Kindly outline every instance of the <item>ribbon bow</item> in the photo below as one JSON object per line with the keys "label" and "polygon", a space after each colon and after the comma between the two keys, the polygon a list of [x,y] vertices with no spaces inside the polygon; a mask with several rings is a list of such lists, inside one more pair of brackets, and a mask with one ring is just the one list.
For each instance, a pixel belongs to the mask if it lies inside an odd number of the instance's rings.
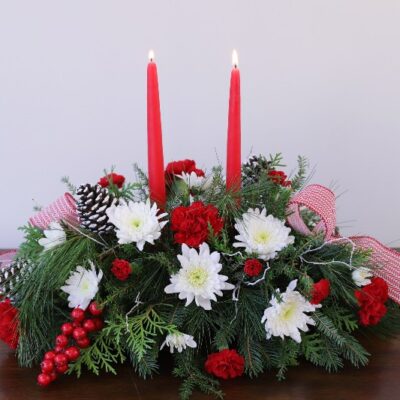
{"label": "ribbon bow", "polygon": [[[325,241],[335,238],[336,219],[335,196],[333,192],[327,188],[320,185],[310,185],[294,196],[289,203],[288,210],[290,214],[287,218],[289,225],[296,231],[304,235],[309,235],[323,232]],[[372,251],[371,260],[378,268],[374,271],[375,275],[380,277],[386,281],[388,285],[390,298],[400,304],[400,253],[387,247],[372,237],[366,236],[354,236],[349,238],[358,248]],[[317,215],[321,219],[312,232],[307,226],[301,216],[300,211],[300,207],[306,207]]]}

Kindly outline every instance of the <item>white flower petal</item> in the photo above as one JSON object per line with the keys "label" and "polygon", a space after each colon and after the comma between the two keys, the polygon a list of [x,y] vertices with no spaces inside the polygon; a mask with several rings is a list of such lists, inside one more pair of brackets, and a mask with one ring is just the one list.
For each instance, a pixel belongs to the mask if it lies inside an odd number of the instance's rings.
{"label": "white flower petal", "polygon": [[260,259],[267,260],[275,258],[278,252],[290,244],[294,244],[294,237],[289,235],[292,230],[285,226],[284,222],[270,215],[267,216],[265,207],[260,213],[260,209],[249,209],[241,218],[236,220],[235,228],[239,234],[234,237],[238,241],[232,244],[235,248],[244,247],[247,254],[256,254]]}
{"label": "white flower petal", "polygon": [[170,348],[170,352],[173,353],[175,349],[180,353],[188,347],[192,348],[196,348],[197,344],[194,340],[193,336],[187,334],[179,333],[168,334],[165,339],[160,348],[161,351],[166,345]]}
{"label": "white flower petal", "polygon": [[201,307],[207,310],[211,310],[211,300],[216,301],[218,296],[222,296],[222,290],[230,290],[234,289],[234,285],[226,282],[228,276],[218,274],[222,268],[222,264],[219,263],[220,255],[217,251],[210,254],[210,250],[207,243],[203,243],[200,247],[199,252],[184,245],[182,247],[182,254],[177,256],[181,266],[180,270],[175,274],[170,277],[170,284],[165,287],[165,292],[169,294],[174,293],[178,293],[178,297],[182,300],[186,299],[186,307],[195,300],[196,305]]}
{"label": "white flower petal", "polygon": [[79,307],[83,309],[86,309],[91,301],[97,293],[98,289],[98,285],[103,276],[103,272],[100,270],[98,274],[97,274],[95,265],[90,261],[90,269],[86,269],[81,266],[78,266],[75,271],[71,272],[70,277],[66,280],[65,285],[61,287],[61,290],[68,294],[69,307],[74,308]]}
{"label": "white flower petal", "polygon": [[152,244],[161,237],[161,231],[168,221],[161,221],[159,220],[168,214],[164,213],[157,215],[158,209],[155,203],[151,206],[149,199],[145,202],[135,202],[131,201],[127,203],[122,201],[119,205],[111,206],[106,212],[110,222],[116,227],[116,234],[118,238],[118,243],[123,244],[136,243],[137,248],[142,252],[146,242]]}
{"label": "white flower petal", "polygon": [[298,292],[294,290],[296,288],[297,280],[293,280],[288,286],[286,292],[279,295],[279,300],[274,295],[270,302],[270,306],[265,309],[261,322],[266,325],[265,326],[267,340],[273,336],[284,338],[285,336],[290,337],[297,342],[301,343],[301,336],[300,331],[308,332],[308,325],[315,325],[315,321],[305,312],[313,312],[321,305],[313,305]]}
{"label": "white flower petal", "polygon": [[43,231],[45,237],[38,240],[39,245],[44,246],[44,252],[52,248],[65,242],[66,240],[66,234],[59,222],[52,222],[49,224],[49,228]]}

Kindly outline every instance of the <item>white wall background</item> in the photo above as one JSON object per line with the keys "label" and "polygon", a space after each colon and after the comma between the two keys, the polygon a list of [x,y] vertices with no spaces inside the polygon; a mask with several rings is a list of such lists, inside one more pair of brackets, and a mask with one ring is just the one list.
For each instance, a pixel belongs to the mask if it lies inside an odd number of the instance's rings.
{"label": "white wall background", "polygon": [[389,244],[400,245],[400,221],[399,149],[400,141],[400,0],[301,0],[216,1],[160,0],[156,1],[90,0],[0,0],[0,165],[1,169],[0,200],[0,247],[17,246],[22,238],[17,229],[32,213],[33,199],[45,206],[65,190],[59,178],[68,174],[74,183],[96,182],[104,168],[116,164],[118,172],[132,177],[131,164],[136,161],[145,166],[146,124],[146,64],[149,47],[155,49],[159,70],[166,161],[192,156],[203,167],[216,163],[216,151],[224,164],[231,49],[238,48],[242,78],[243,124],[243,153],[247,154],[252,147],[258,153],[283,152],[290,171],[298,154],[306,155],[318,169],[312,180],[327,185],[335,181],[340,185],[339,192],[349,190],[338,201],[339,222],[350,227],[343,233],[368,233]]}

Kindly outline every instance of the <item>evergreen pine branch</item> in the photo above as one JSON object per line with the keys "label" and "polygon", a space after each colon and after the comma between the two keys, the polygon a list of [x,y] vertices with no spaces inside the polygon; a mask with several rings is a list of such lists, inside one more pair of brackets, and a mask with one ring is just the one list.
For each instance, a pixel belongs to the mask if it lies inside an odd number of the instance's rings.
{"label": "evergreen pine branch", "polygon": [[341,355],[355,366],[363,366],[367,364],[369,354],[353,336],[346,332],[339,332],[339,331],[331,320],[320,312],[318,311],[313,314],[316,321],[317,329],[323,334],[330,339],[332,345],[336,347],[340,352]]}
{"label": "evergreen pine branch", "polygon": [[154,375],[158,371],[159,367],[157,359],[159,352],[159,348],[156,344],[152,349],[146,352],[140,360],[138,358],[136,354],[129,351],[129,348],[127,351],[130,361],[135,371],[141,378],[145,379]]}
{"label": "evergreen pine branch", "polygon": [[329,372],[335,372],[344,365],[339,355],[338,351],[332,346],[331,341],[317,333],[313,334],[303,335],[302,340],[301,346],[301,350],[306,360],[310,361],[314,365],[325,368]]}
{"label": "evergreen pine branch", "polygon": [[24,233],[24,242],[20,246],[17,253],[17,257],[35,262],[43,251],[43,247],[38,243],[38,240],[43,237],[43,232],[38,228],[30,225],[26,225],[18,229]]}
{"label": "evergreen pine branch", "polygon": [[333,306],[331,307],[324,307],[324,314],[327,315],[337,328],[341,331],[345,331],[351,333],[358,329],[359,327],[356,317],[354,312],[339,306]]}
{"label": "evergreen pine branch", "polygon": [[73,184],[71,182],[69,177],[67,176],[65,176],[61,178],[61,182],[65,184],[69,192],[73,195],[75,195],[77,190],[77,187]]}
{"label": "evergreen pine branch", "polygon": [[284,163],[283,165],[282,162],[283,158],[282,153],[277,153],[273,155],[271,153],[269,156],[269,167],[270,169],[274,169],[280,167],[284,167]]}
{"label": "evergreen pine branch", "polygon": [[223,393],[219,388],[219,381],[201,371],[199,367],[193,362],[193,354],[190,350],[175,356],[175,364],[176,366],[173,371],[173,376],[183,379],[179,392],[181,400],[188,400],[192,395],[194,390],[197,389],[217,399],[223,399]]}
{"label": "evergreen pine branch", "polygon": [[283,340],[279,338],[272,338],[266,342],[266,351],[270,360],[271,364],[278,370],[276,375],[278,380],[282,380],[285,379],[285,375],[287,370],[290,366],[294,366],[298,365],[298,358],[300,351],[300,345],[291,339]]}
{"label": "evergreen pine branch", "polygon": [[291,185],[293,190],[296,191],[300,190],[305,184],[307,180],[307,173],[309,166],[309,164],[308,159],[302,156],[298,156],[297,162],[298,164],[298,169],[296,174],[291,180],[292,184]]}

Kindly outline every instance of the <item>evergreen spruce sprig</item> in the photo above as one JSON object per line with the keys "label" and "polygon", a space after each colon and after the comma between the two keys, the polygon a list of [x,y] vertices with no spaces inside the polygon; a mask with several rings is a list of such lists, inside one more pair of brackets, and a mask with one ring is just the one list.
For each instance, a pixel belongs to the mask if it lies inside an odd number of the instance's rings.
{"label": "evergreen spruce sprig", "polygon": [[135,163],[134,165],[133,163],[133,168],[136,179],[135,184],[138,186],[136,190],[137,192],[138,197],[142,199],[143,202],[148,196],[148,177],[146,173]]}
{"label": "evergreen spruce sprig", "polygon": [[278,153],[276,154],[270,154],[269,157],[269,169],[273,169],[283,167],[286,165],[282,164],[283,158],[282,153]]}
{"label": "evergreen spruce sprig", "polygon": [[77,190],[77,189],[76,185],[72,184],[69,177],[67,176],[65,176],[61,178],[61,182],[65,184],[69,192],[73,195],[75,195]]}
{"label": "evergreen spruce sprig", "polygon": [[19,228],[24,234],[24,239],[23,243],[19,246],[17,257],[23,259],[30,260],[35,263],[36,261],[43,250],[43,247],[37,242],[44,236],[42,230],[39,229],[30,225],[26,225]]}
{"label": "evergreen spruce sprig", "polygon": [[302,156],[298,156],[297,162],[298,166],[297,169],[297,173],[293,176],[291,180],[292,184],[291,185],[293,190],[296,191],[300,190],[306,184],[307,180],[307,175],[309,167],[309,163],[308,159]]}
{"label": "evergreen spruce sprig", "polygon": [[175,367],[173,371],[173,375],[183,380],[180,387],[179,392],[181,400],[188,400],[196,389],[208,395],[210,395],[217,399],[223,399],[224,395],[220,388],[220,384],[218,380],[203,372],[202,367],[198,365],[196,355],[194,351],[190,349],[182,353],[178,353],[174,355],[174,361]]}

